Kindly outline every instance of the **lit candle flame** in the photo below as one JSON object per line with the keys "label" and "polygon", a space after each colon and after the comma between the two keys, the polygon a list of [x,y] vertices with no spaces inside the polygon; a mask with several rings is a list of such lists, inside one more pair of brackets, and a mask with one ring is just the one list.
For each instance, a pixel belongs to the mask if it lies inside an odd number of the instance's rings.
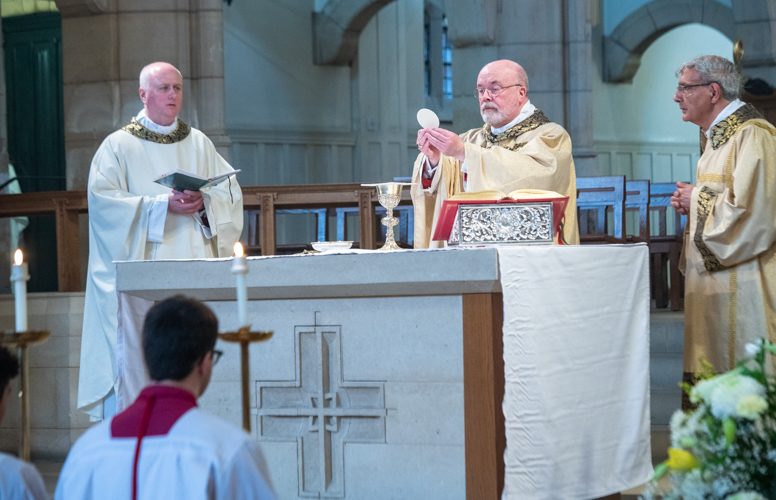
{"label": "lit candle flame", "polygon": [[235,257],[241,257],[245,254],[244,253],[243,247],[240,242],[236,242],[234,245],[234,253]]}
{"label": "lit candle flame", "polygon": [[17,249],[14,254],[14,261],[15,265],[20,266],[23,262],[23,254],[21,250],[22,249]]}

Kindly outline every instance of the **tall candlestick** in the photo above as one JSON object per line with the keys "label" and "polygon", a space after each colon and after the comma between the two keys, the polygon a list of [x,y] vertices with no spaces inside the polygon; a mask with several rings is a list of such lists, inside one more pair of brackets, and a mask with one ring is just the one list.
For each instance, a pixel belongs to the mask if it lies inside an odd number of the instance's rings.
{"label": "tall candlestick", "polygon": [[21,250],[17,249],[14,255],[14,263],[11,268],[11,274],[10,279],[13,284],[13,290],[15,298],[15,328],[16,332],[26,332],[28,327],[27,322],[27,281],[29,278],[27,271],[27,263],[23,263],[23,255]]}
{"label": "tall candlestick", "polygon": [[242,245],[237,241],[234,246],[234,257],[231,272],[235,275],[236,279],[237,306],[238,310],[238,323],[240,327],[249,326],[247,315],[247,290],[245,280],[248,270],[246,258],[244,254]]}

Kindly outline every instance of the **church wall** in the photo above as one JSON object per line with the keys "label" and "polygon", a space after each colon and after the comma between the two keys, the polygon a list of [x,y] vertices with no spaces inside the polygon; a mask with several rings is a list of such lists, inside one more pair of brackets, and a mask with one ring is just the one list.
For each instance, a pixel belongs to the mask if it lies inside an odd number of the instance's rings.
{"label": "church wall", "polygon": [[[224,27],[226,94],[226,125],[232,141],[232,161],[235,167],[243,169],[240,180],[244,185],[301,184],[310,182],[310,177],[321,177],[315,171],[328,172],[333,178],[352,179],[354,142],[351,131],[351,88],[349,67],[315,66],[312,61],[311,9],[309,2],[280,3],[259,1],[255,2],[236,2],[224,8]],[[324,152],[313,158],[311,151]]]}
{"label": "church wall", "polygon": [[732,57],[732,42],[716,30],[699,24],[690,24],[671,30],[653,42],[642,57],[640,67],[631,83],[611,84],[602,82],[600,67],[594,71],[593,82],[595,148],[598,154],[598,166],[600,175],[627,175],[630,179],[647,178],[655,182],[666,182],[680,180],[694,180],[695,165],[699,155],[699,132],[697,126],[682,121],[680,112],[673,100],[676,83],[675,71],[681,64],[698,55],[717,54],[728,58]]}
{"label": "church wall", "polygon": [[226,91],[226,124],[232,142],[232,159],[236,167],[244,169],[240,177],[243,184],[288,184],[390,180],[393,176],[408,175],[411,167],[410,146],[414,146],[414,128],[409,134],[408,124],[414,121],[414,111],[422,105],[422,0],[399,0],[384,7],[370,21],[360,35],[358,52],[350,66],[328,66],[313,64],[312,2],[236,2],[224,8],[224,28]]}
{"label": "church wall", "polygon": [[[28,348],[30,387],[31,454],[33,459],[47,459],[62,460],[74,442],[90,424],[86,415],[76,409],[79,360],[84,298],[83,293],[30,293],[28,297],[28,321],[30,330],[48,330],[51,336],[44,343]],[[19,398],[10,398],[5,418],[0,423],[0,451],[17,453],[19,443]],[[14,324],[14,301],[10,295],[0,296],[0,331],[11,331]],[[19,376],[12,382],[12,394],[18,394],[19,382]]]}
{"label": "church wall", "polygon": [[[649,3],[653,0],[601,0],[603,16],[603,31],[605,35],[610,35],[617,25],[644,5]],[[720,4],[730,8],[732,5],[732,0],[714,0]]]}

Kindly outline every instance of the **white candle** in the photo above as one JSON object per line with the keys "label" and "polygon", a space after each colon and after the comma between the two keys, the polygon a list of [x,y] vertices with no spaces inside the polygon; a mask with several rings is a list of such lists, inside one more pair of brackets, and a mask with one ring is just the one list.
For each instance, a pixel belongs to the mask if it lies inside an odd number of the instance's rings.
{"label": "white candle", "polygon": [[237,297],[238,319],[239,328],[249,326],[247,315],[247,290],[245,280],[248,270],[246,258],[244,254],[242,245],[237,241],[234,246],[234,257],[231,272],[236,276],[236,291]]}
{"label": "white candle", "polygon": [[11,268],[11,274],[10,279],[13,284],[13,291],[15,298],[15,328],[16,332],[26,332],[28,327],[27,322],[27,281],[29,278],[27,271],[27,264],[23,262],[23,255],[21,250],[17,249],[14,255],[14,262]]}

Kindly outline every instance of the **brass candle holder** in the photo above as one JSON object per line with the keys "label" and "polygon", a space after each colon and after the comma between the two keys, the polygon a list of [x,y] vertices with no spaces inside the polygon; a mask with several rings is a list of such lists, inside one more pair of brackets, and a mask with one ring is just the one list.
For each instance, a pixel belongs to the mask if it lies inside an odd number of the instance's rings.
{"label": "brass candle holder", "polygon": [[255,342],[262,342],[267,340],[272,337],[273,332],[269,331],[258,331],[254,332],[250,331],[250,326],[245,326],[240,328],[237,332],[225,332],[218,335],[221,340],[240,344],[241,381],[242,397],[242,417],[244,430],[249,433],[251,432],[249,402],[250,404],[249,381],[250,366],[249,355],[249,344]]}
{"label": "brass candle holder", "polygon": [[6,332],[0,333],[0,344],[5,345],[9,345],[17,348],[20,367],[20,389],[19,393],[20,403],[20,424],[19,457],[26,461],[30,461],[30,421],[29,417],[30,411],[29,386],[29,365],[27,357],[27,348],[33,345],[40,344],[47,340],[50,335],[50,331],[40,330],[30,330],[22,332]]}

